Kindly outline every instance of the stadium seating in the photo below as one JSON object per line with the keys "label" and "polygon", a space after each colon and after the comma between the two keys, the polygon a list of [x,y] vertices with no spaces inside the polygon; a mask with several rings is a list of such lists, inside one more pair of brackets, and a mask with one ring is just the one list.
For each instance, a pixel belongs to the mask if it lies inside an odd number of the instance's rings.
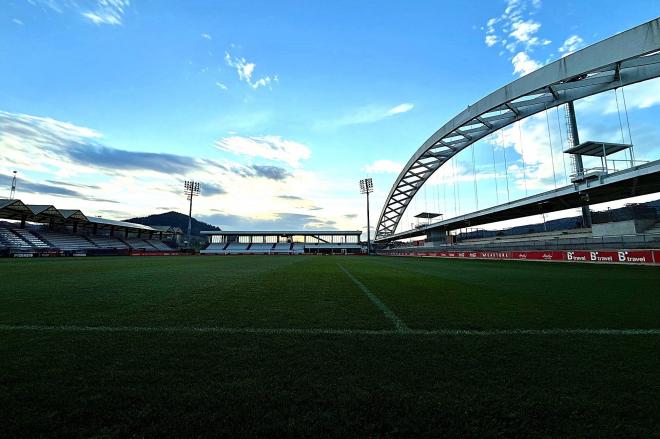
{"label": "stadium seating", "polygon": [[114,237],[106,236],[88,236],[88,238],[96,247],[101,248],[106,248],[123,249],[127,248],[127,244]]}
{"label": "stadium seating", "polygon": [[229,243],[224,250],[225,253],[230,254],[245,253],[247,252],[247,248],[249,244],[245,243]]}
{"label": "stadium seating", "polygon": [[43,231],[34,232],[37,236],[49,242],[52,246],[61,250],[83,250],[93,248],[97,248],[92,242],[79,235],[49,231]]}
{"label": "stadium seating", "polygon": [[271,243],[252,243],[246,251],[249,253],[262,254],[267,254],[271,253],[275,244]]}
{"label": "stadium seating", "polygon": [[26,229],[13,229],[13,232],[18,235],[26,241],[33,247],[39,249],[45,249],[50,248],[50,245],[45,242],[35,235],[30,231]]}
{"label": "stadium seating", "polygon": [[289,243],[276,243],[272,251],[273,253],[282,254],[288,254],[292,252],[292,250],[293,244]]}
{"label": "stadium seating", "polygon": [[360,248],[359,244],[355,243],[316,243],[312,244],[308,243],[309,244],[305,244],[305,248],[309,251],[313,252],[317,250],[332,250],[353,249],[358,249]]}
{"label": "stadium seating", "polygon": [[644,232],[645,233],[651,235],[660,235],[660,222],[658,222]]}
{"label": "stadium seating", "polygon": [[0,248],[8,248],[22,252],[55,251],[82,251],[96,249],[104,250],[103,254],[110,250],[122,250],[131,249],[151,251],[172,251],[171,247],[162,241],[133,238],[122,239],[117,237],[97,235],[83,235],[70,233],[65,230],[52,231],[41,225],[29,225],[25,228],[18,228],[16,223],[0,222]]}
{"label": "stadium seating", "polygon": [[4,227],[0,227],[0,241],[6,246],[12,248],[29,250],[33,248],[29,243],[19,236],[10,230]]}
{"label": "stadium seating", "polygon": [[214,254],[221,253],[223,252],[226,245],[226,243],[210,243],[205,249],[200,251],[200,253],[205,254]]}
{"label": "stadium seating", "polygon": [[174,250],[169,246],[162,241],[154,240],[145,240],[147,243],[151,245],[154,249],[162,251],[169,251]]}
{"label": "stadium seating", "polygon": [[145,240],[136,238],[127,238],[122,240],[131,248],[134,249],[153,250],[154,248],[150,243]]}

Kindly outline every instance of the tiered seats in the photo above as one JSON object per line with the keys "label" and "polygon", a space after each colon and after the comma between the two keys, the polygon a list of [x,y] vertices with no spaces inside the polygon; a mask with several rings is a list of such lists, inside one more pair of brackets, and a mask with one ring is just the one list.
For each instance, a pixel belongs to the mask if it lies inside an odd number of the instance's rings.
{"label": "tiered seats", "polygon": [[213,254],[222,253],[224,252],[224,248],[226,245],[226,243],[212,243],[205,249],[200,251],[200,253],[205,254]]}
{"label": "tiered seats", "polygon": [[110,236],[88,236],[88,238],[96,247],[103,248],[119,249],[123,249],[128,248],[126,244],[118,239]]}
{"label": "tiered seats", "polygon": [[146,240],[147,244],[148,243],[157,250],[166,251],[170,251],[173,249],[161,241],[155,240]]}
{"label": "tiered seats", "polygon": [[150,243],[145,240],[136,238],[125,238],[127,239],[122,240],[132,248],[134,249],[138,249],[153,250],[154,248]]}
{"label": "tiered seats", "polygon": [[4,227],[0,227],[0,239],[4,244],[10,248],[26,250],[34,248],[26,241],[14,233],[10,230]]}
{"label": "tiered seats", "polygon": [[485,242],[508,242],[531,241],[546,241],[556,239],[566,239],[589,238],[593,237],[590,229],[585,231],[557,232],[540,233],[536,234],[517,235],[496,237],[486,238],[474,240],[469,240],[463,241],[464,243]]}
{"label": "tiered seats", "polygon": [[292,250],[292,244],[290,243],[277,243],[273,249],[272,251],[275,253],[286,254],[290,253]]}
{"label": "tiered seats", "polygon": [[247,252],[252,253],[266,254],[270,253],[273,249],[274,245],[273,243],[252,243],[247,251]]}
{"label": "tiered seats", "polygon": [[78,235],[63,233],[48,231],[39,231],[39,235],[52,244],[55,248],[59,248],[61,250],[81,250],[93,248],[97,247],[91,242]]}
{"label": "tiered seats", "polygon": [[245,243],[231,243],[225,248],[224,252],[228,254],[237,253],[247,253],[247,249],[249,244]]}
{"label": "tiered seats", "polygon": [[318,243],[316,244],[307,244],[304,246],[308,249],[355,249],[361,247],[356,243]]}
{"label": "tiered seats", "polygon": [[18,235],[26,241],[32,246],[39,249],[51,248],[48,244],[35,235],[30,231],[26,229],[13,229],[13,232]]}
{"label": "tiered seats", "polygon": [[301,243],[294,243],[291,249],[292,253],[295,254],[300,254],[304,253],[305,249],[305,244]]}
{"label": "tiered seats", "polygon": [[644,232],[645,234],[656,235],[660,235],[660,222],[657,222],[655,225],[648,229]]}

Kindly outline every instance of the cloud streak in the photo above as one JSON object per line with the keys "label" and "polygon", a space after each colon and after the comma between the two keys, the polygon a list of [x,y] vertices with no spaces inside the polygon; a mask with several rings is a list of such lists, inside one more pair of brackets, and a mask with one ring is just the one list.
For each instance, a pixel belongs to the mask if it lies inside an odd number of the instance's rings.
{"label": "cloud streak", "polygon": [[413,110],[415,104],[409,103],[402,103],[392,107],[387,107],[372,105],[359,108],[337,119],[331,120],[324,120],[316,122],[314,126],[321,129],[332,128],[336,128],[375,123]]}
{"label": "cloud streak", "polygon": [[274,213],[268,217],[260,217],[244,216],[225,213],[219,213],[196,217],[200,220],[225,229],[237,228],[263,230],[305,230],[324,229],[337,230],[335,221],[308,214],[290,213],[284,213]]}
{"label": "cloud streak", "polygon": [[216,143],[216,147],[221,150],[240,156],[260,157],[265,159],[283,162],[295,168],[300,167],[303,160],[309,159],[311,155],[311,151],[306,145],[293,141],[283,139],[279,136],[246,137],[238,136],[233,136],[220,139]]}
{"label": "cloud streak", "polygon": [[[87,186],[61,182],[54,182],[49,180],[49,182],[58,184],[47,184],[36,182],[21,178],[17,180],[17,198],[21,198],[22,193],[37,194],[45,194],[53,196],[79,199],[91,201],[98,201],[103,202],[118,203],[117,201],[105,199],[87,195],[77,190],[71,189],[71,187],[79,187],[84,188]],[[0,186],[9,186],[11,179],[12,178],[0,175]]]}

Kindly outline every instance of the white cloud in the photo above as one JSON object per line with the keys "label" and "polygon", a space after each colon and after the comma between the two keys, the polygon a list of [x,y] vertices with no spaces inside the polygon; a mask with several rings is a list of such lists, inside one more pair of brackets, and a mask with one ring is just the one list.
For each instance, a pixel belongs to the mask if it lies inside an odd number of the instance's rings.
{"label": "white cloud", "polygon": [[374,123],[382,120],[391,117],[411,111],[415,105],[411,103],[403,103],[390,108],[380,106],[372,105],[361,107],[337,119],[325,119],[317,121],[314,125],[315,128],[320,129],[335,128],[347,126],[367,124]]}
{"label": "white cloud", "polygon": [[513,73],[522,76],[540,67],[543,63],[532,58],[531,54],[535,47],[552,44],[549,39],[539,37],[538,34],[542,26],[540,22],[531,18],[541,6],[541,1],[534,0],[530,2],[526,0],[508,0],[504,11],[500,16],[491,18],[487,22],[485,27],[486,35],[484,41],[489,48],[498,45],[504,49],[500,51],[500,56],[508,52],[512,54],[511,61],[514,68]]}
{"label": "white cloud", "polygon": [[81,15],[88,20],[97,25],[122,25],[123,17],[130,6],[130,0],[27,0],[31,5],[49,9],[60,14],[69,11],[73,11]]}
{"label": "white cloud", "polygon": [[[277,219],[297,218],[304,223],[300,227],[334,227],[342,229],[357,229],[362,220],[351,215],[362,212],[360,194],[337,197],[337,193],[347,193],[350,182],[337,181],[299,168],[292,169],[276,166],[161,153],[121,150],[100,143],[104,137],[98,131],[71,123],[40,116],[0,112],[0,182],[14,170],[19,170],[18,197],[30,204],[53,204],[62,208],[79,208],[89,215],[99,215],[119,219],[155,213],[167,206],[167,210],[187,211],[187,203],[180,190],[184,179],[202,180],[202,196],[196,200],[195,216],[214,215],[221,199],[226,215],[232,218],[234,228],[254,224],[254,219],[267,219],[270,227],[277,228]],[[311,155],[307,147],[273,136],[253,139],[259,149],[269,148],[263,154],[293,164]],[[294,194],[303,201],[292,204],[291,197],[282,197],[283,194]],[[244,154],[256,157],[255,151],[250,149]],[[318,206],[322,206],[322,216]]]}
{"label": "white cloud", "polygon": [[15,18],[14,19],[13,17],[12,22],[18,25],[22,25],[24,24],[22,20]]}
{"label": "white cloud", "polygon": [[511,24],[513,30],[508,34],[515,39],[520,42],[532,44],[539,40],[533,36],[540,29],[541,25],[540,23],[530,20],[524,21],[516,21]]}
{"label": "white cloud", "polygon": [[527,74],[543,66],[542,64],[535,60],[530,58],[528,54],[524,52],[519,52],[511,59],[514,69],[514,73],[522,76]]}
{"label": "white cloud", "polygon": [[405,113],[413,109],[414,105],[410,103],[402,103],[388,110],[387,114],[390,115]]}
{"label": "white cloud", "polygon": [[495,35],[486,35],[485,40],[485,44],[489,47],[491,47],[495,45],[499,40],[499,38]]}
{"label": "white cloud", "polygon": [[279,82],[279,79],[277,75],[273,76],[267,76],[253,80],[253,74],[256,67],[256,63],[248,62],[244,57],[233,57],[229,52],[225,52],[225,60],[228,66],[235,68],[240,80],[248,84],[251,88],[256,89],[262,87],[269,86],[273,83]]}
{"label": "white cloud", "polygon": [[385,159],[383,160],[377,160],[372,163],[367,165],[363,168],[366,173],[371,174],[379,174],[383,173],[388,174],[399,174],[405,165],[401,163]]}
{"label": "white cloud", "polygon": [[562,45],[558,50],[561,53],[565,56],[570,54],[583,47],[584,45],[584,40],[580,36],[576,35],[572,35],[566,39]]}
{"label": "white cloud", "polygon": [[201,36],[203,38],[208,40],[212,40],[212,36],[210,34],[206,33],[202,33]]}
{"label": "white cloud", "polygon": [[295,168],[300,167],[300,161],[308,159],[311,155],[311,151],[307,146],[297,142],[283,139],[279,136],[248,137],[236,136],[222,138],[216,142],[216,148],[238,155],[245,155],[283,162]]}
{"label": "white cloud", "polygon": [[216,82],[215,85],[218,87],[223,90],[227,90],[228,88],[225,84],[220,82]]}
{"label": "white cloud", "polygon": [[83,16],[98,25],[104,24],[113,25],[121,25],[122,23],[123,16],[130,5],[130,0],[97,0],[95,9],[81,12]]}

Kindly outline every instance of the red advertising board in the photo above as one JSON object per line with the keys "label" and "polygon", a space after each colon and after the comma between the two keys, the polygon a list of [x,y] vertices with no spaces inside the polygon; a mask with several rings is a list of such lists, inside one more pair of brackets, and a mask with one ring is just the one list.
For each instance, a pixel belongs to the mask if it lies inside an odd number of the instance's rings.
{"label": "red advertising board", "polygon": [[462,251],[396,252],[386,253],[386,255],[399,256],[426,257],[458,258],[469,259],[514,260],[545,261],[555,261],[579,263],[603,263],[626,264],[660,264],[660,250],[576,250],[574,251]]}

